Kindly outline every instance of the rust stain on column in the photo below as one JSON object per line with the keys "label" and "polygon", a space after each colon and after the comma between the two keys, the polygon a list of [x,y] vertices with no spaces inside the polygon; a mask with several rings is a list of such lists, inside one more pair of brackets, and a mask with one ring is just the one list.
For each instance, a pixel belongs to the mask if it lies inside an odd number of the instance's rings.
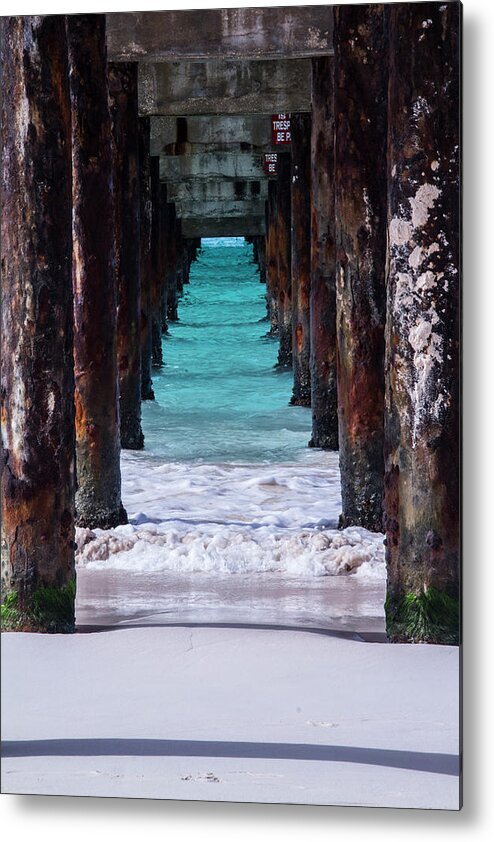
{"label": "rust stain on column", "polygon": [[67,18],[72,119],[72,156],[74,344],[77,474],[78,489],[76,496],[77,522],[79,526],[108,528],[127,521],[121,501],[119,405],[116,353],[116,277],[115,210],[113,195],[113,160],[111,126],[109,110],[104,15],[74,15]]}
{"label": "rust stain on column", "polygon": [[260,235],[255,238],[256,244],[256,250],[257,262],[259,267],[260,281],[262,283],[266,283],[266,239],[264,235]]}
{"label": "rust stain on column", "polygon": [[[68,81],[67,45],[64,16],[3,17],[0,21],[2,80],[1,120],[3,136],[1,246],[2,296],[2,366],[1,370],[2,424],[2,575],[4,595],[17,593],[16,609],[28,619],[32,595],[39,587],[60,589],[74,581],[74,546],[75,452],[74,411],[73,338],[70,103]],[[66,630],[73,625],[73,604],[69,599],[65,626],[44,626],[43,620],[23,624],[24,630]]]}
{"label": "rust stain on column", "polygon": [[[385,488],[386,553],[388,576],[386,612],[388,636],[393,640],[416,639],[447,643],[458,641],[459,554],[459,267],[459,67],[460,10],[458,3],[393,4],[385,9],[389,19],[390,65],[388,155],[388,244],[386,349]],[[427,606],[427,625],[416,633],[410,623],[417,615],[417,599]]]}
{"label": "rust stain on column", "polygon": [[269,181],[268,188],[268,200],[266,204],[266,277],[267,289],[266,293],[267,303],[267,312],[270,325],[270,335],[277,335],[278,331],[278,262],[277,239],[277,206],[278,184],[274,179]]}
{"label": "rust stain on column", "polygon": [[139,178],[137,84],[137,64],[133,63],[109,64],[109,79],[110,101],[115,152],[115,180],[118,283],[117,338],[117,356],[120,396],[121,446],[127,449],[143,449],[144,439],[141,426],[141,355],[140,332],[140,232]]}
{"label": "rust stain on column", "polygon": [[311,117],[306,114],[292,115],[291,123],[292,137],[292,168],[291,191],[292,224],[291,241],[292,291],[292,350],[294,383],[291,404],[309,407],[311,402],[310,369],[310,295],[311,275],[310,270],[311,236],[310,140],[311,134]]}
{"label": "rust stain on column", "polygon": [[385,269],[386,241],[386,156],[388,64],[383,5],[374,4],[335,7],[335,185],[337,318],[339,439],[342,503],[341,527],[356,525],[382,532],[382,507],[384,468],[383,441],[384,381]]}
{"label": "rust stain on column", "polygon": [[150,117],[139,117],[139,164],[140,186],[140,269],[141,291],[141,316],[140,320],[141,342],[141,394],[142,400],[154,400],[154,392],[152,386],[151,370],[152,354],[152,317],[151,308],[152,266],[151,241],[152,215],[150,159],[149,149],[150,139]]}
{"label": "rust stain on column", "polygon": [[291,296],[291,164],[289,153],[278,153],[277,229],[276,242],[277,247],[278,293],[278,329],[279,341],[278,366],[285,367],[292,367],[292,319]]}
{"label": "rust stain on column", "polygon": [[177,217],[175,221],[175,237],[176,259],[175,269],[177,306],[178,304],[178,299],[183,295],[183,287],[184,261],[183,248],[184,250],[182,231],[182,218]]}
{"label": "rust stain on column", "polygon": [[161,252],[160,287],[159,300],[160,318],[159,325],[162,336],[168,334],[168,297],[169,283],[171,283],[167,269],[167,262],[170,254],[173,254],[174,245],[170,242],[171,232],[170,226],[175,226],[175,204],[168,202],[168,192],[166,184],[161,184],[161,191],[160,234]]}
{"label": "rust stain on column", "polygon": [[178,317],[177,304],[178,306],[177,293],[177,278],[176,274],[177,258],[176,224],[177,224],[175,203],[170,203],[168,214],[167,234],[165,246],[165,263],[167,294],[167,315],[168,321],[177,321]]}
{"label": "rust stain on column", "polygon": [[311,202],[311,239],[310,352],[312,426],[312,437],[309,446],[338,450],[337,376],[336,371],[336,315],[334,203],[334,135],[333,102],[333,60],[329,57],[312,59]]}
{"label": "rust stain on column", "polygon": [[163,362],[161,340],[161,303],[164,285],[163,244],[162,216],[163,212],[162,187],[166,192],[166,187],[160,184],[159,173],[159,157],[151,156],[150,164],[151,203],[152,207],[151,222],[151,262],[150,319],[151,361],[153,367],[158,368],[162,366]]}

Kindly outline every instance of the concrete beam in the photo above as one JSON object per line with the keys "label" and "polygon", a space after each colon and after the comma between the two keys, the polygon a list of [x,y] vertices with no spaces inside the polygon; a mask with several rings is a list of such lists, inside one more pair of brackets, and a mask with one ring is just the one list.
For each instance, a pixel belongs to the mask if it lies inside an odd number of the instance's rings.
{"label": "concrete beam", "polygon": [[258,61],[237,61],[181,62],[139,65],[139,112],[144,115],[182,116],[193,115],[223,114],[228,115],[267,114],[282,112],[305,112],[311,110],[311,65],[309,59]]}
{"label": "concrete beam", "polygon": [[258,181],[229,180],[217,181],[192,181],[168,185],[168,194],[169,200],[174,202],[191,201],[207,202],[214,201],[225,201],[259,199],[266,200],[268,195],[268,179],[264,178]]}
{"label": "concrete beam", "polygon": [[176,203],[176,211],[178,216],[183,218],[194,219],[213,217],[232,217],[259,216],[264,218],[265,212],[265,201],[256,199],[248,201],[244,200],[222,201],[184,201]]}
{"label": "concrete beam", "polygon": [[264,217],[251,217],[237,218],[233,217],[225,218],[184,219],[182,225],[182,233],[184,238],[207,237],[223,237],[263,235],[265,232],[265,222]]}
{"label": "concrete beam", "polygon": [[185,156],[168,156],[160,158],[160,177],[162,181],[174,183],[195,179],[212,181],[216,182],[224,178],[233,180],[258,181],[264,178],[262,159],[261,155],[246,153],[216,153]]}
{"label": "concrete beam", "polygon": [[144,61],[222,58],[238,59],[245,58],[307,57],[332,53],[333,11],[331,5],[292,7],[211,9],[107,14],[107,40],[109,59],[113,61]]}
{"label": "concrete beam", "polygon": [[151,116],[151,155],[178,154],[188,154],[196,152],[229,151],[233,146],[244,151],[271,151],[271,123],[270,115],[191,116],[183,119],[177,128],[177,118],[172,116]]}

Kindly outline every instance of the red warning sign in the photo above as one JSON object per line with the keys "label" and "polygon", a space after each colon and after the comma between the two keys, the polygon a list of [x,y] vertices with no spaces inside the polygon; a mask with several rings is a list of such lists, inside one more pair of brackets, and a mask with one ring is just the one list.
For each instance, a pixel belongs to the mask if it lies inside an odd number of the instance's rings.
{"label": "red warning sign", "polygon": [[277,153],[264,153],[264,173],[267,175],[277,175]]}
{"label": "red warning sign", "polygon": [[290,114],[284,113],[279,113],[281,114],[272,115],[272,145],[285,145],[291,143],[291,125]]}

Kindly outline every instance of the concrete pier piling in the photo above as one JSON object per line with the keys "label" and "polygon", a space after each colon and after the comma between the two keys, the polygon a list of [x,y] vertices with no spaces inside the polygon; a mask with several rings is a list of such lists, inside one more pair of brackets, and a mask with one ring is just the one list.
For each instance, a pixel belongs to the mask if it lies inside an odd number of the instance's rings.
{"label": "concrete pier piling", "polygon": [[310,170],[311,128],[311,119],[309,114],[298,114],[291,117],[292,147],[291,193],[291,213],[292,219],[291,242],[292,310],[292,358],[294,383],[291,401],[292,405],[310,406],[311,398],[310,371],[310,297],[311,275],[311,197]]}
{"label": "concrete pier piling", "polygon": [[311,281],[310,304],[310,353],[312,432],[310,446],[338,450],[337,375],[336,368],[336,268],[334,200],[334,126],[333,103],[333,60],[330,56],[312,60],[311,198]]}
{"label": "concrete pier piling", "polygon": [[1,17],[0,22],[0,54],[2,69],[1,121],[3,130],[1,248],[2,284],[1,299],[3,351],[1,365],[2,429],[2,627],[26,631],[72,631],[74,626],[75,572],[74,563],[75,443],[73,343],[71,140],[71,128],[67,42],[64,16]]}
{"label": "concrete pier piling", "polygon": [[183,294],[184,278],[184,247],[182,225],[182,218],[177,216],[175,222],[175,239],[176,251],[175,274],[175,284],[177,305],[178,307],[178,301]]}
{"label": "concrete pier piling", "polygon": [[176,248],[174,235],[175,229],[176,210],[174,202],[168,202],[168,186],[161,184],[160,226],[160,278],[159,307],[161,315],[161,334],[165,336],[168,332],[169,310],[169,303],[173,297],[176,309],[176,282],[174,278],[176,255]]}
{"label": "concrete pier piling", "polygon": [[71,15],[67,19],[72,135],[72,206],[74,329],[75,415],[77,481],[76,512],[78,526],[108,528],[127,521],[121,500],[119,400],[116,353],[116,269],[114,181],[111,125],[109,109],[104,15]]}
{"label": "concrete pier piling", "polygon": [[459,641],[459,513],[460,509],[459,450],[459,197],[459,64],[460,6],[456,3],[395,4],[387,8],[389,31],[388,216],[385,436],[385,513],[387,580],[386,621],[390,640],[418,640],[443,643]]}
{"label": "concrete pier piling", "polygon": [[274,336],[278,334],[279,324],[278,299],[278,258],[277,235],[278,229],[277,224],[278,212],[277,208],[278,196],[278,183],[275,179],[269,181],[268,190],[268,199],[266,205],[266,280],[267,288],[266,292],[267,306],[267,312],[270,325],[269,333]]}
{"label": "concrete pier piling", "polygon": [[339,433],[339,449],[342,501],[341,527],[356,525],[380,532],[383,527],[382,499],[383,493],[385,276],[386,228],[386,148],[388,69],[383,5],[371,4],[335,8],[335,85],[334,94],[335,126],[335,178],[337,357]]}
{"label": "concrete pier piling", "polygon": [[278,362],[279,367],[292,367],[292,314],[291,257],[291,165],[289,153],[278,153],[277,231],[276,237],[277,259],[278,329],[279,343]]}
{"label": "concrete pier piling", "polygon": [[150,316],[151,352],[151,368],[158,368],[162,366],[163,360],[161,340],[162,330],[162,303],[164,299],[166,305],[166,286],[164,260],[164,237],[166,232],[163,231],[163,193],[166,199],[166,186],[160,184],[159,173],[159,158],[155,156],[150,156],[150,178],[151,218],[151,247]]}
{"label": "concrete pier piling", "polygon": [[152,359],[152,304],[151,300],[153,279],[152,275],[153,271],[151,249],[152,221],[151,176],[150,163],[150,124],[149,117],[139,117],[139,186],[140,208],[140,304],[141,370],[141,400],[154,400],[151,371]]}
{"label": "concrete pier piling", "polygon": [[124,449],[141,449],[145,446],[141,425],[141,403],[140,284],[140,224],[137,67],[135,63],[113,64],[109,64],[109,83],[112,124],[116,158],[115,165],[116,227],[118,266],[117,358],[120,394],[120,412],[121,444]]}
{"label": "concrete pier piling", "polygon": [[256,245],[257,247],[256,251],[258,264],[259,268],[260,282],[266,284],[266,239],[265,235],[257,235],[255,238]]}
{"label": "concrete pier piling", "polygon": [[177,272],[177,239],[176,235],[177,227],[176,208],[175,203],[169,203],[167,222],[166,228],[167,232],[166,243],[166,272],[168,296],[167,303],[167,318],[169,322],[174,322],[178,320]]}

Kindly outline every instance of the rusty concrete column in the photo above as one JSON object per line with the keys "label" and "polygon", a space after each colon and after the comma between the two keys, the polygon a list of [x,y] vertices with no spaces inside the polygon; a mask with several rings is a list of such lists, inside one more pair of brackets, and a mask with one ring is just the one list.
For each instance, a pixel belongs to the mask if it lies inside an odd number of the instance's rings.
{"label": "rusty concrete column", "polygon": [[388,7],[390,56],[388,155],[388,222],[385,427],[385,511],[387,579],[386,619],[388,636],[392,639],[448,643],[459,642],[459,514],[460,494],[459,467],[459,245],[460,211],[459,179],[460,7],[458,3],[393,4]]}
{"label": "rusty concrete column", "polygon": [[311,197],[311,282],[310,305],[310,361],[311,383],[312,437],[309,446],[338,450],[337,378],[336,369],[336,322],[334,184],[334,130],[333,107],[333,60],[329,57],[312,59]]}
{"label": "rusty concrete column", "polygon": [[168,301],[169,277],[167,273],[167,264],[168,254],[173,251],[173,247],[170,241],[170,219],[174,226],[175,218],[173,212],[175,208],[174,204],[168,202],[168,190],[166,184],[161,184],[161,215],[160,219],[161,233],[160,237],[161,247],[160,292],[159,294],[161,319],[160,322],[161,335],[166,335],[168,332]]}
{"label": "rusty concrete column", "polygon": [[278,153],[277,226],[277,253],[278,281],[278,329],[279,339],[278,366],[285,367],[292,367],[292,314],[291,291],[291,157],[289,153]]}
{"label": "rusty concrete column", "polygon": [[384,8],[379,4],[335,7],[335,181],[338,405],[339,421],[339,453],[342,499],[341,527],[357,525],[379,532],[384,528],[382,506],[384,469],[384,337],[385,315],[386,191],[387,83],[387,36],[384,29]]}
{"label": "rusty concrete column", "polygon": [[137,63],[111,63],[109,67],[110,104],[115,151],[115,179],[118,299],[117,320],[117,358],[120,394],[121,446],[126,449],[142,449],[145,444],[141,426],[141,355],[140,332],[140,214],[139,185],[138,118],[137,93]]}
{"label": "rusty concrete column", "polygon": [[257,239],[257,251],[259,270],[260,278],[260,282],[264,284],[266,283],[266,238],[264,235],[260,235]]}
{"label": "rusty concrete column", "polygon": [[292,288],[292,358],[294,382],[291,404],[309,407],[311,399],[310,372],[310,294],[311,274],[310,270],[311,248],[311,197],[310,174],[311,119],[309,114],[294,114],[291,119],[292,147],[291,203],[292,215],[291,244]]}
{"label": "rusty concrete column", "polygon": [[176,208],[175,203],[169,203],[168,216],[168,223],[166,227],[167,233],[165,244],[165,265],[167,296],[167,320],[172,322],[178,320],[177,278],[176,274],[177,256],[176,223]]}
{"label": "rusty concrete column", "polygon": [[176,286],[177,306],[178,304],[178,299],[182,296],[184,283],[183,278],[184,259],[183,252],[182,220],[180,217],[176,217],[175,224],[175,236],[176,258],[175,272],[176,282]]}
{"label": "rusty concrete column", "polygon": [[76,512],[78,525],[90,528],[109,528],[127,521],[121,498],[119,404],[116,352],[116,277],[115,210],[113,194],[113,156],[111,126],[109,109],[104,15],[72,15],[67,17],[72,128],[72,204],[74,327],[74,352],[77,477]]}
{"label": "rusty concrete column", "polygon": [[26,631],[73,631],[74,625],[75,574],[74,557],[75,447],[73,349],[72,246],[70,101],[65,16],[6,16],[0,19],[0,55],[2,70],[1,118],[3,142],[2,169],[1,262],[2,273],[1,300],[3,353],[1,363],[2,431],[2,627]]}
{"label": "rusty concrete column", "polygon": [[270,328],[269,333],[274,336],[278,334],[278,262],[277,239],[277,205],[278,185],[277,180],[271,179],[268,185],[268,200],[266,204],[266,277],[267,289],[266,293],[268,318],[270,323]]}
{"label": "rusty concrete column", "polygon": [[157,223],[159,230],[158,238],[159,247],[157,281],[153,303],[152,345],[153,351],[153,367],[160,368],[163,364],[163,355],[162,336],[168,332],[167,323],[168,293],[166,274],[166,261],[168,230],[168,215],[167,192],[166,184],[159,184],[159,218]]}
{"label": "rusty concrete column", "polygon": [[163,259],[162,202],[162,186],[159,177],[159,156],[151,156],[150,164],[151,203],[152,207],[151,224],[151,282],[150,315],[151,359],[152,367],[160,367],[163,363],[161,343],[161,304],[164,272]]}
{"label": "rusty concrete column", "polygon": [[183,283],[184,285],[190,282],[189,278],[191,261],[191,255],[189,249],[189,243],[187,239],[183,237]]}
{"label": "rusty concrete column", "polygon": [[152,386],[151,370],[152,356],[152,324],[151,301],[152,273],[151,240],[152,215],[150,157],[150,117],[139,117],[139,183],[140,205],[140,254],[141,306],[140,325],[141,347],[141,400],[154,400],[154,392]]}

